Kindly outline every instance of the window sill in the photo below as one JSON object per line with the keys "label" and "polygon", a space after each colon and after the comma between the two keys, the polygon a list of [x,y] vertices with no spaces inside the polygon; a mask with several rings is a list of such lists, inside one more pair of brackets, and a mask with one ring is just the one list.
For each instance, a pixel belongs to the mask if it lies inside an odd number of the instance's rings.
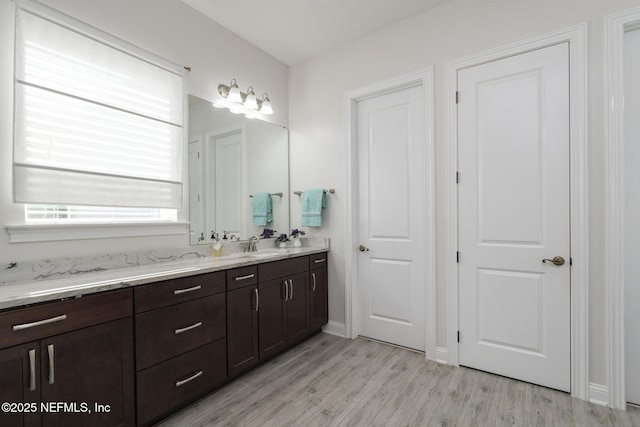
{"label": "window sill", "polygon": [[177,235],[184,235],[188,233],[188,222],[152,222],[148,223],[120,223],[98,224],[39,224],[5,225],[9,235],[9,243],[41,242],[111,238]]}

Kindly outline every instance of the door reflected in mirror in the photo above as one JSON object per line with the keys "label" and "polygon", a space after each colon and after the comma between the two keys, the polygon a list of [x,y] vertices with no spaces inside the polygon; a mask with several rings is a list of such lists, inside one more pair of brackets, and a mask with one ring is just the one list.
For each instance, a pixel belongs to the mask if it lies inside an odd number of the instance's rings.
{"label": "door reflected in mirror", "polygon": [[[221,239],[224,232],[245,239],[253,235],[259,235],[266,227],[286,234],[289,229],[289,199],[288,130],[283,127],[257,119],[250,119],[213,106],[211,102],[189,95],[189,121],[188,125],[190,237],[191,245],[211,242],[212,233],[218,233]],[[250,196],[260,193],[271,193],[272,220],[266,225],[255,225]]]}

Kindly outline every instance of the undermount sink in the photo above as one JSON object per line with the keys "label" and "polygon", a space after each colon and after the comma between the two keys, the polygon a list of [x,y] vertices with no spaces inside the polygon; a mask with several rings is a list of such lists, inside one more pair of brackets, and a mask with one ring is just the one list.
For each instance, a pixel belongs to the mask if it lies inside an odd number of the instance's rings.
{"label": "undermount sink", "polygon": [[245,253],[245,256],[252,258],[265,258],[283,254],[284,253],[286,252],[281,251],[272,251],[262,252],[258,251],[260,252],[253,252]]}
{"label": "undermount sink", "polygon": [[226,255],[225,258],[230,259],[257,259],[273,257],[274,256],[286,254],[288,252],[284,251],[264,250],[265,251],[248,252],[244,252]]}

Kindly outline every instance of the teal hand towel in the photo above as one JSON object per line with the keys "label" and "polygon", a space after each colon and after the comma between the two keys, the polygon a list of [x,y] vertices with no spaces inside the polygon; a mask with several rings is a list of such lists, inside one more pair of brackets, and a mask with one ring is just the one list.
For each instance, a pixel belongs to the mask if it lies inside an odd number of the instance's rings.
{"label": "teal hand towel", "polygon": [[252,198],[252,203],[253,221],[255,225],[262,226],[266,225],[273,220],[272,211],[272,202],[270,194],[266,192],[264,193],[255,194]]}
{"label": "teal hand towel", "polygon": [[322,225],[322,209],[327,208],[327,197],[325,191],[322,189],[309,189],[303,191],[302,200],[302,211],[301,226],[318,227]]}

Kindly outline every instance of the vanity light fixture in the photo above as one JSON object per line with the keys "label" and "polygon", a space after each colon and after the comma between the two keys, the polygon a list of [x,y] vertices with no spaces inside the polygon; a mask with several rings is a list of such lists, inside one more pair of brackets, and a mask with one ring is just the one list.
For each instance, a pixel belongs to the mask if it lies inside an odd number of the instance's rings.
{"label": "vanity light fixture", "polygon": [[[253,112],[258,112],[262,114],[273,114],[273,110],[271,106],[271,102],[266,92],[261,99],[257,99],[253,87],[249,86],[246,94],[240,91],[236,81],[236,79],[232,79],[229,86],[222,84],[218,85],[218,92],[222,98],[226,99],[227,103],[223,101],[217,104],[228,109],[237,114],[244,113],[247,115],[254,116]],[[226,105],[230,103],[232,105]]]}

